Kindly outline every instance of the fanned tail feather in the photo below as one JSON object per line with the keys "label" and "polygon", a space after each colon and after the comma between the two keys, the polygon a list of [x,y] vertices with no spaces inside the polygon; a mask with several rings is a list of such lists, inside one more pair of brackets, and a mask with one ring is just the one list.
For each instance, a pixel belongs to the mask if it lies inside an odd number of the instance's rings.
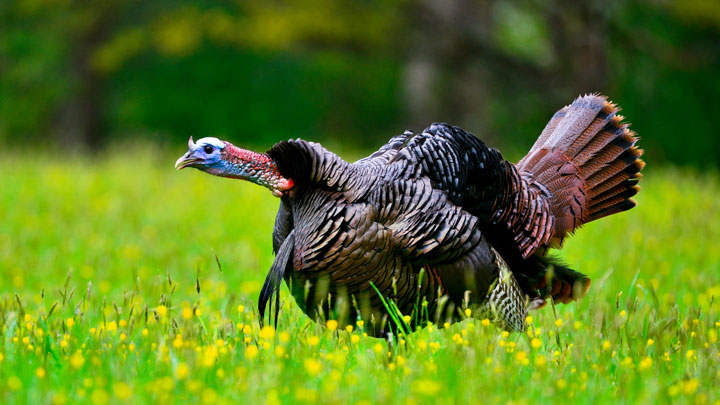
{"label": "fanned tail feather", "polygon": [[630,209],[637,204],[632,198],[639,190],[640,172],[645,164],[640,158],[643,151],[636,146],[638,138],[619,114],[619,108],[603,96],[594,94],[580,97],[569,106],[564,107],[554,115],[528,154],[516,165],[522,176],[532,186],[549,191],[550,209],[555,220],[549,245],[559,245],[567,233],[572,232],[581,225],[600,218]]}

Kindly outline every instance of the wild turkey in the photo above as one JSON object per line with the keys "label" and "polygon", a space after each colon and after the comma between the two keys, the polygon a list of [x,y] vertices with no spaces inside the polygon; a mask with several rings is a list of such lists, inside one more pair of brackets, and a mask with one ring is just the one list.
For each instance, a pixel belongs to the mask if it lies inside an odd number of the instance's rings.
{"label": "wild turkey", "polygon": [[460,309],[468,305],[492,315],[499,324],[510,330],[524,330],[528,307],[541,307],[548,297],[564,303],[580,298],[589,289],[590,279],[546,256],[548,248],[560,246],[564,238],[585,223],[632,208],[644,164],[634,136],[615,105],[601,95],[585,95],[555,113],[527,155],[515,165],[503,159],[500,153],[460,128],[441,123],[433,124],[418,135],[408,131],[391,139],[374,154],[350,164],[317,144],[299,139],[279,142],[264,154],[244,150],[216,138],[204,138],[195,143],[190,137],[188,152],[177,161],[176,168],[193,167],[217,176],[248,180],[266,187],[281,199],[273,234],[274,261],[259,297],[260,318],[275,294],[276,324],[280,283],[283,277],[300,308],[312,318],[337,318],[342,324],[362,317],[375,336],[400,326],[387,320],[388,311],[438,323],[460,319]]}

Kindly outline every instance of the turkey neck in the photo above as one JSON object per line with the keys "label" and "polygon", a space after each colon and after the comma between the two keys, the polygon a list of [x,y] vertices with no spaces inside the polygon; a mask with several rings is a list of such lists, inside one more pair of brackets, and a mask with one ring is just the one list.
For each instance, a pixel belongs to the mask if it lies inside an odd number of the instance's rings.
{"label": "turkey neck", "polygon": [[208,170],[210,173],[218,176],[246,180],[265,187],[271,190],[278,197],[282,196],[282,192],[291,189],[294,185],[292,179],[287,179],[281,175],[274,160],[265,154],[239,148],[225,141],[226,146],[222,152],[222,159],[213,167]]}

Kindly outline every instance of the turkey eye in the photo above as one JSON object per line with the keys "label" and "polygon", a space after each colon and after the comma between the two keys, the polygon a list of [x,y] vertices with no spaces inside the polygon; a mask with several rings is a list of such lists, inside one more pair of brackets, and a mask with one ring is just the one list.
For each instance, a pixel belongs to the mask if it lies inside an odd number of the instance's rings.
{"label": "turkey eye", "polygon": [[213,151],[214,150],[212,146],[208,145],[207,145],[205,146],[204,147],[204,152],[207,154],[211,154]]}

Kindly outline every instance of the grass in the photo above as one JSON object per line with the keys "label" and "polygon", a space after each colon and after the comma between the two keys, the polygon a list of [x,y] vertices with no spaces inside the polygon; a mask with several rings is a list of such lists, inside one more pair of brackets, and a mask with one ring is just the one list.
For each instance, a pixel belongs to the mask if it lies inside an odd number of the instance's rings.
{"label": "grass", "polygon": [[122,149],[96,160],[7,154],[0,158],[0,307],[0,402],[13,403],[227,402],[448,403],[457,402],[653,402],[710,403],[720,401],[720,375],[718,298],[720,293],[720,179],[717,174],[668,169],[647,171],[637,209],[587,226],[567,242],[560,255],[571,265],[594,278],[590,293],[581,302],[533,312],[528,334],[507,334],[481,319],[471,319],[446,328],[431,327],[391,343],[363,336],[361,324],[347,331],[318,325],[300,313],[284,287],[279,330],[258,328],[255,303],[264,277],[272,262],[270,234],[278,201],[258,186],[171,168],[174,156]]}

